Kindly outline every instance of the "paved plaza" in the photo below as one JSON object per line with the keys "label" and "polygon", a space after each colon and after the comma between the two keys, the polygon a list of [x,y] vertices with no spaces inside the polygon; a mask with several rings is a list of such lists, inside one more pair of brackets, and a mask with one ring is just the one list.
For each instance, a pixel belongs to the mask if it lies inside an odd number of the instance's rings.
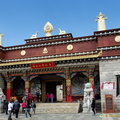
{"label": "paved plaza", "polygon": [[[104,114],[98,113],[94,116],[91,114],[86,114],[79,113],[75,114],[36,114],[31,116],[33,117],[25,119],[25,115],[23,114],[19,114],[19,118],[16,120],[120,120],[120,113],[108,114]],[[8,115],[2,114],[0,114],[0,120],[8,120],[7,117],[8,119]],[[15,120],[15,118],[16,117],[12,116],[13,119],[11,120]]]}

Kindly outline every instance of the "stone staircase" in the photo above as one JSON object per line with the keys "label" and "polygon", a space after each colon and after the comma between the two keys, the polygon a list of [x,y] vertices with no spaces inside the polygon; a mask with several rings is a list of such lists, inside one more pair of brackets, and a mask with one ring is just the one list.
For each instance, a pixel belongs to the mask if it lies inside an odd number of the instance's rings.
{"label": "stone staircase", "polygon": [[[37,105],[36,109],[36,113],[82,113],[83,109],[82,108],[82,104],[79,103],[81,102],[78,102],[74,103],[36,103],[36,107]],[[101,103],[98,99],[96,102],[96,111],[97,113],[101,112]],[[20,113],[22,113],[22,109],[20,106]]]}
{"label": "stone staircase", "polygon": [[37,105],[36,109],[36,113],[78,113],[79,107],[79,103],[36,103],[36,107]]}

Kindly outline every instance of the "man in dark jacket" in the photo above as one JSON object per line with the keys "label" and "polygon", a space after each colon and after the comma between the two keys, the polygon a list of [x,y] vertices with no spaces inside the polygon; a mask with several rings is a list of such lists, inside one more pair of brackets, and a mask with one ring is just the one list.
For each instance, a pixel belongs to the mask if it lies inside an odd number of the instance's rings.
{"label": "man in dark jacket", "polygon": [[15,117],[18,118],[19,108],[20,110],[20,104],[18,100],[16,100],[13,105],[13,109],[15,114]]}
{"label": "man in dark jacket", "polygon": [[93,113],[94,116],[96,112],[95,111],[95,98],[92,98],[92,102],[91,106]]}

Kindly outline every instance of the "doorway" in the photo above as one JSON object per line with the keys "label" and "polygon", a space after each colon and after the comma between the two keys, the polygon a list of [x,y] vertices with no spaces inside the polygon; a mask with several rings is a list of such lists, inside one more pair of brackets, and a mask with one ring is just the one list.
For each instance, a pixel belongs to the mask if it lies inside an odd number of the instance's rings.
{"label": "doorway", "polygon": [[61,86],[62,85],[62,81],[53,81],[55,82],[52,81],[50,82],[46,82],[46,95],[48,93],[50,93],[48,94],[53,93],[55,97],[54,100],[54,102],[58,102],[57,99],[57,94],[58,96],[57,89],[56,90],[57,86]]}

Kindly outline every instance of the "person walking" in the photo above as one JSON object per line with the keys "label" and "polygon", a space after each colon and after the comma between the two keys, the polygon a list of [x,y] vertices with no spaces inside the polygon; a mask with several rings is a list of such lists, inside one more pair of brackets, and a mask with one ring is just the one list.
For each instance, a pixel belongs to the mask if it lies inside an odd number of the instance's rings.
{"label": "person walking", "polygon": [[51,102],[53,102],[54,96],[53,92],[52,94],[51,92],[50,97]]}
{"label": "person walking", "polygon": [[95,115],[96,114],[95,109],[95,98],[92,98],[91,109],[92,107],[93,115]]}
{"label": "person walking", "polygon": [[31,104],[31,110],[32,108],[31,112],[34,112],[35,115],[36,108],[36,104],[33,100]]}
{"label": "person walking", "polygon": [[28,99],[27,102],[25,112],[25,117],[28,118],[28,114],[30,118],[32,116],[30,112],[31,106],[30,101]]}
{"label": "person walking", "polygon": [[15,119],[19,118],[18,117],[20,106],[20,104],[18,100],[16,100],[13,105],[13,109],[15,114]]}
{"label": "person walking", "polygon": [[22,106],[22,113],[25,113],[26,103],[27,102],[23,101]]}
{"label": "person walking", "polygon": [[12,115],[13,107],[13,103],[14,105],[12,98],[8,104],[8,112],[9,116],[8,114],[8,120],[12,120],[11,113]]}
{"label": "person walking", "polygon": [[8,113],[8,100],[6,98],[5,103],[5,112],[7,116]]}

